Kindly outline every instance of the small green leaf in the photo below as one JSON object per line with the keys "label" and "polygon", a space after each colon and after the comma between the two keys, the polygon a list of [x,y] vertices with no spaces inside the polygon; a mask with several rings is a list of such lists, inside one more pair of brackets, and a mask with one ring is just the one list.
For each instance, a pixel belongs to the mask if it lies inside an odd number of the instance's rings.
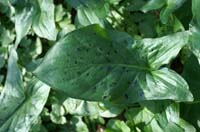
{"label": "small green leaf", "polygon": [[166,24],[167,23],[170,16],[172,12],[173,12],[181,6],[186,0],[166,0],[166,7],[162,9],[160,14],[160,18],[163,24]]}
{"label": "small green leaf", "polygon": [[71,115],[88,116],[92,116],[96,115],[104,117],[114,117],[121,113],[122,112],[124,107],[116,106],[112,105],[108,103],[94,102],[90,101],[78,100],[80,99],[67,98],[63,103],[64,107],[68,113],[73,114]]}
{"label": "small green leaf", "polygon": [[85,124],[80,116],[73,116],[71,120],[70,121],[72,127],[73,125],[73,131],[80,132],[89,132],[87,125]]}
{"label": "small green leaf", "polygon": [[27,34],[31,27],[33,19],[33,17],[35,14],[36,13],[35,10],[34,6],[29,2],[30,3],[22,1],[18,3],[20,5],[15,8],[16,11],[15,20],[16,39],[16,45],[18,45],[22,38],[26,35],[27,35]]}
{"label": "small green leaf", "polygon": [[182,48],[184,46],[188,43],[189,37],[189,33],[187,32],[179,32],[174,34],[168,35],[160,38],[150,39],[152,38],[143,39],[140,41],[136,42],[136,45],[142,45],[143,47],[146,51],[148,55],[148,61],[151,67],[157,69],[161,66],[167,64],[171,61],[171,59],[175,58],[179,52]]}
{"label": "small green leaf", "polygon": [[76,24],[78,27],[87,26],[93,24],[99,24],[103,27],[105,27],[105,23],[106,19],[105,19],[109,12],[108,11],[108,4],[103,0],[67,0],[68,3],[75,8],[76,8],[77,12],[76,20]]}
{"label": "small green leaf", "polygon": [[109,122],[107,124],[105,132],[130,132],[131,131],[129,127],[128,127],[124,121],[116,120],[117,119],[113,119],[109,120]]}
{"label": "small green leaf", "polygon": [[81,6],[83,7],[78,8],[77,13],[77,23],[81,25],[79,26],[85,26],[93,24],[100,24],[103,28],[105,24],[105,19],[108,13],[108,6],[106,4],[102,3],[97,6],[91,7],[87,7]]}
{"label": "small green leaf", "polygon": [[147,4],[146,2],[144,6],[143,4],[143,7],[140,9],[144,12],[146,12],[151,10],[155,10],[161,8],[164,4],[165,6],[165,0],[149,0],[148,2],[147,0]]}
{"label": "small green leaf", "polygon": [[57,32],[55,25],[54,18],[54,5],[52,0],[42,0],[30,1],[28,2],[24,0],[20,1],[17,1],[16,4],[15,8],[16,12],[15,19],[15,24],[16,34],[17,36],[15,44],[17,46],[23,37],[27,34],[31,27],[31,25],[33,29],[36,34],[40,37],[45,38],[51,40],[56,40]]}
{"label": "small green leaf", "polygon": [[36,34],[41,37],[43,37],[50,40],[56,40],[57,34],[57,32],[54,20],[54,11],[55,7],[53,3],[53,0],[36,0],[38,1],[37,12],[33,20],[33,29]]}
{"label": "small green leaf", "polygon": [[50,114],[50,118],[52,121],[53,122],[56,124],[65,124],[67,121],[65,117],[64,118],[65,111],[64,107],[58,104],[52,104],[52,110]]}

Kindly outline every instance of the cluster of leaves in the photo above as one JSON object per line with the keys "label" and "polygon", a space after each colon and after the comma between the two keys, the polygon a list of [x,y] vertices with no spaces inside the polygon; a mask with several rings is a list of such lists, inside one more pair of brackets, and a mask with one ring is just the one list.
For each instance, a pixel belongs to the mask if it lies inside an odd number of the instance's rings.
{"label": "cluster of leaves", "polygon": [[0,7],[0,126],[0,132],[44,132],[57,131],[62,132],[67,131],[86,132],[90,131],[123,132],[191,132],[200,131],[200,80],[200,1],[198,0],[54,0],[0,0]]}

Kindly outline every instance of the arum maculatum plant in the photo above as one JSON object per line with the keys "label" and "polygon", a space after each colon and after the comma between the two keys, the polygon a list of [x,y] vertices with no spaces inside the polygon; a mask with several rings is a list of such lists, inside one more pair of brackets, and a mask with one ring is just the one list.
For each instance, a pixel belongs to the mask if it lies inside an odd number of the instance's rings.
{"label": "arum maculatum plant", "polygon": [[200,108],[200,41],[200,0],[194,0],[76,0],[37,0],[33,1],[23,0],[2,0],[0,4],[0,96],[0,132],[25,132],[72,131],[81,132],[96,131],[117,132],[115,131],[128,132],[195,132],[200,130],[200,116],[199,112]]}

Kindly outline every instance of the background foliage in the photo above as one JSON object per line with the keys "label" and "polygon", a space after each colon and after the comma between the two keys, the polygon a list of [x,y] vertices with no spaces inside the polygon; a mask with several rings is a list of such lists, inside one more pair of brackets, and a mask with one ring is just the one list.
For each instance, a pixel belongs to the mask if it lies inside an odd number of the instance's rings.
{"label": "background foliage", "polygon": [[0,7],[0,126],[0,132],[52,132],[56,131],[63,132],[85,132],[92,131],[103,132],[191,132],[200,131],[200,81],[200,43],[200,0],[53,0],[0,0]]}

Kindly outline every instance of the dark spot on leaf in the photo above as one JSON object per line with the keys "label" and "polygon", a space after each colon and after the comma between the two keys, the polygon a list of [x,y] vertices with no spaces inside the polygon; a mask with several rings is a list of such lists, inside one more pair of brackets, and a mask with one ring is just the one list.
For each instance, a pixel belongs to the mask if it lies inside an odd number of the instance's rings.
{"label": "dark spot on leaf", "polygon": [[127,68],[123,66],[122,69],[125,70]]}
{"label": "dark spot on leaf", "polygon": [[86,76],[89,76],[91,74],[88,72],[87,71]]}
{"label": "dark spot on leaf", "polygon": [[125,98],[128,99],[128,95],[126,94],[124,94]]}
{"label": "dark spot on leaf", "polygon": [[89,49],[87,47],[86,52],[89,52]]}
{"label": "dark spot on leaf", "polygon": [[130,81],[128,81],[129,86],[132,82]]}
{"label": "dark spot on leaf", "polygon": [[77,52],[78,50],[80,53],[81,49],[82,48],[77,48]]}
{"label": "dark spot on leaf", "polygon": [[73,63],[78,64],[78,62],[76,61]]}
{"label": "dark spot on leaf", "polygon": [[76,73],[79,75],[81,75],[81,72],[79,71]]}
{"label": "dark spot on leaf", "polygon": [[90,46],[88,47],[92,47],[92,44],[91,43],[87,44]]}
{"label": "dark spot on leaf", "polygon": [[113,84],[109,84],[109,87],[113,87]]}
{"label": "dark spot on leaf", "polygon": [[102,51],[104,50],[100,47],[99,50]]}
{"label": "dark spot on leaf", "polygon": [[140,97],[144,97],[144,92],[142,91],[140,91],[139,94]]}
{"label": "dark spot on leaf", "polygon": [[8,107],[3,107],[3,110],[6,110],[7,108]]}
{"label": "dark spot on leaf", "polygon": [[104,95],[103,98],[104,100],[108,99],[109,96],[108,95]]}
{"label": "dark spot on leaf", "polygon": [[111,65],[110,67],[109,65],[107,68],[107,71],[111,71],[112,69]]}
{"label": "dark spot on leaf", "polygon": [[145,59],[145,56],[143,55],[142,54],[141,59]]}
{"label": "dark spot on leaf", "polygon": [[108,58],[106,58],[106,61],[109,63],[112,61]]}
{"label": "dark spot on leaf", "polygon": [[111,84],[115,85],[118,83],[114,82]]}
{"label": "dark spot on leaf", "polygon": [[99,69],[100,71],[104,69],[104,67],[102,65]]}
{"label": "dark spot on leaf", "polygon": [[114,50],[114,53],[117,54],[118,53],[117,50]]}
{"label": "dark spot on leaf", "polygon": [[110,52],[107,52],[107,55],[110,55]]}
{"label": "dark spot on leaf", "polygon": [[122,41],[126,44],[128,44],[128,40],[126,40]]}

